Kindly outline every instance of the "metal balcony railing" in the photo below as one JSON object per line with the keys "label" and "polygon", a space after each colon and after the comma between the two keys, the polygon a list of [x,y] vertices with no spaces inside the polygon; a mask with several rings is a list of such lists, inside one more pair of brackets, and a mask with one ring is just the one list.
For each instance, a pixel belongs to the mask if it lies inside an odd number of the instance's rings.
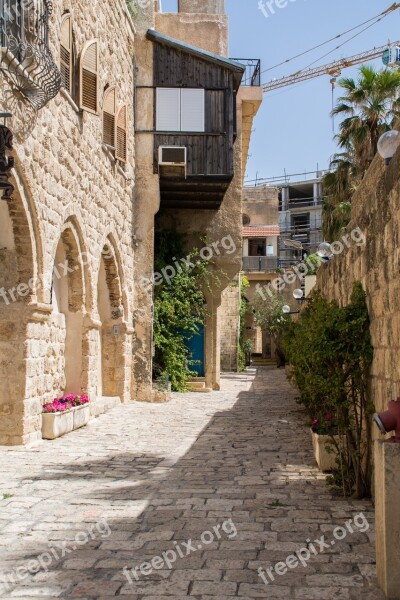
{"label": "metal balcony railing", "polygon": [[49,20],[53,8],[51,0],[0,0],[0,35],[1,47],[0,70],[11,82],[12,86],[16,88],[27,98],[34,108],[38,110],[48,103],[59,92],[61,85],[61,75],[50,51],[48,42]]}
{"label": "metal balcony railing", "polygon": [[297,226],[287,225],[284,223],[280,223],[280,229],[281,237],[300,236],[307,234],[310,232],[317,232],[322,230],[322,221],[318,220],[317,222],[313,222],[303,226]]}
{"label": "metal balcony railing", "polygon": [[323,198],[317,198],[312,197],[308,198],[293,198],[284,202],[280,197],[279,204],[279,211],[284,212],[289,210],[300,209],[308,208],[321,207],[323,203]]}
{"label": "metal balcony railing", "polygon": [[278,257],[254,256],[256,257],[243,257],[243,271],[252,272],[266,272],[275,271],[278,267]]}
{"label": "metal balcony railing", "polygon": [[261,59],[256,59],[233,58],[233,60],[243,65],[246,69],[242,81],[242,86],[248,86],[259,87],[261,84]]}
{"label": "metal balcony railing", "polygon": [[289,210],[299,208],[309,207],[316,206],[321,206],[323,202],[322,198],[305,198],[300,199],[296,198],[298,199],[290,199],[288,203],[289,207],[288,205]]}

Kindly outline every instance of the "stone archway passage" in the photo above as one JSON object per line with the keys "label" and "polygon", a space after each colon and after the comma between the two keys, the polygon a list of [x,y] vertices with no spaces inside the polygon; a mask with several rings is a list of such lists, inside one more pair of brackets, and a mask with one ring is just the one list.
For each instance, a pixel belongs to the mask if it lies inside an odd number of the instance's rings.
{"label": "stone archway passage", "polygon": [[85,306],[85,290],[83,270],[79,243],[72,228],[68,225],[63,232],[57,247],[53,271],[52,292],[52,301],[53,311],[51,324],[52,328],[52,335],[56,343],[61,344],[63,352],[53,354],[53,361],[58,367],[49,371],[54,374],[54,389],[56,393],[71,393],[80,394],[83,387],[83,322]]}

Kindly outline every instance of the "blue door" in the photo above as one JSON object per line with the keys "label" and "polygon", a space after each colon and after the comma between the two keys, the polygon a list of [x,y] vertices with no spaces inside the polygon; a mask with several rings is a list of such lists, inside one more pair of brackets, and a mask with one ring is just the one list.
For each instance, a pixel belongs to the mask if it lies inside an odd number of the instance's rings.
{"label": "blue door", "polygon": [[193,337],[187,340],[187,344],[189,353],[189,359],[192,360],[197,361],[195,365],[190,365],[190,370],[196,372],[199,377],[205,377],[205,329],[204,324],[198,325],[199,333],[194,335]]}

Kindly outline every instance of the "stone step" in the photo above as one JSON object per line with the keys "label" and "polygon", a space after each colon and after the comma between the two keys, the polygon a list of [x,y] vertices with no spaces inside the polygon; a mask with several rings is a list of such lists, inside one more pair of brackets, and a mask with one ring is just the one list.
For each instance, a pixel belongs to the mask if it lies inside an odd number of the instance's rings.
{"label": "stone step", "polygon": [[98,397],[92,407],[91,416],[97,417],[101,415],[106,413],[116,406],[122,403],[119,397]]}
{"label": "stone step", "polygon": [[188,387],[190,392],[205,393],[211,392],[212,390],[211,389],[206,387],[205,379],[203,378],[199,378],[188,382]]}

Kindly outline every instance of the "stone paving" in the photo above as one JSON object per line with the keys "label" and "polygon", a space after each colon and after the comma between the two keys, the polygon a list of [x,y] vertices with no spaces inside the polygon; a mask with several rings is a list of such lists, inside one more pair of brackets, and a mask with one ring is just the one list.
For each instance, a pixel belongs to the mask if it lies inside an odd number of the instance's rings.
{"label": "stone paving", "polygon": [[[1,470],[0,483],[0,598],[109,598],[117,595],[130,600],[168,600],[179,598],[227,600],[235,596],[245,600],[260,598],[294,600],[383,600],[375,580],[372,504],[366,501],[348,501],[331,495],[322,476],[315,467],[304,415],[294,400],[296,395],[282,372],[268,366],[244,374],[224,376],[221,393],[175,395],[170,403],[163,405],[135,403],[119,407],[93,421],[85,428],[53,442],[44,442],[32,449],[0,449]],[[258,575],[257,568],[269,569],[324,534],[330,545],[324,552],[313,555],[305,567],[292,568],[280,575],[274,570],[267,586]],[[332,544],[334,529],[362,512],[369,521],[368,532],[353,526],[355,532]],[[173,568],[165,568],[168,556]]]}

